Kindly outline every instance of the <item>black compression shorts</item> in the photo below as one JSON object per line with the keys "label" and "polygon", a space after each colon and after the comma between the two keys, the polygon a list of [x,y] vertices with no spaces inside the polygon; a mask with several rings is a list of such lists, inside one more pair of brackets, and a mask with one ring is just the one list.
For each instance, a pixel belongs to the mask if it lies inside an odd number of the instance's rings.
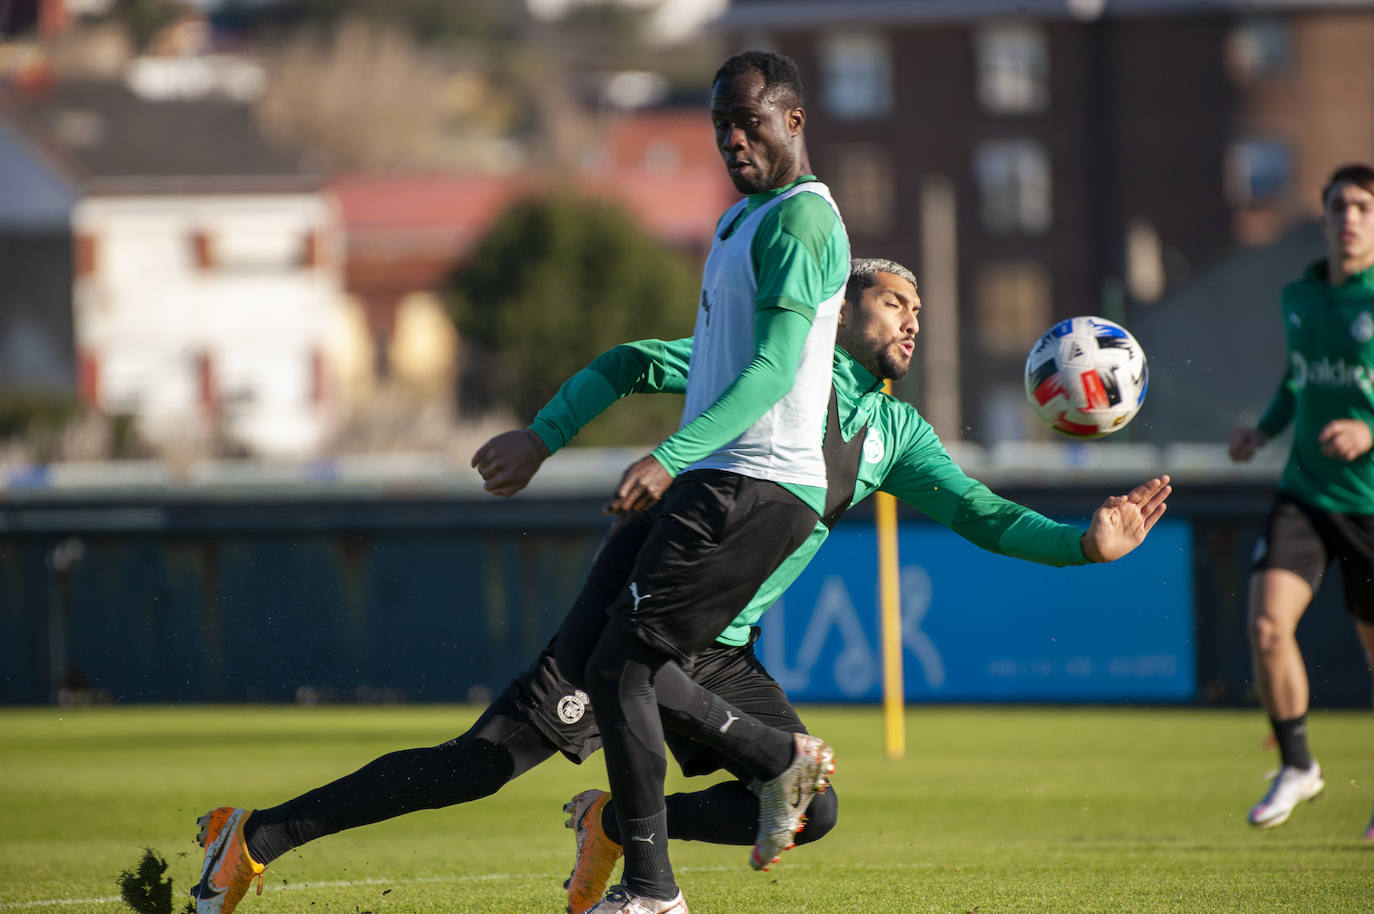
{"label": "black compression shorts", "polygon": [[[508,716],[525,718],[560,752],[576,764],[582,762],[601,747],[601,740],[586,694],[562,677],[550,650],[546,648],[528,669],[515,679],[490,706]],[[781,686],[768,674],[752,649],[759,630],[754,628],[750,645],[743,647],[715,644],[682,664],[684,671],[694,680],[740,710],[784,732],[807,732]],[[725,769],[744,779],[748,778],[707,747],[669,730],[665,735],[666,742],[685,775],[694,776]]]}
{"label": "black compression shorts", "polygon": [[1257,545],[1253,569],[1257,571],[1280,569],[1291,571],[1306,581],[1314,592],[1318,589],[1331,562],[1338,561],[1341,572],[1346,610],[1364,622],[1374,624],[1374,515],[1339,514],[1319,509],[1278,492],[1267,519],[1264,535]]}

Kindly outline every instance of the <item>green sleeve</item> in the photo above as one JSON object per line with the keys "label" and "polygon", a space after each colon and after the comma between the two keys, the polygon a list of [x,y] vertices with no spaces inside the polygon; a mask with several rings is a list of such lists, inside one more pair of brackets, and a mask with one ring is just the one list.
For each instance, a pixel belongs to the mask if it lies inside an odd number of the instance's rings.
{"label": "green sleeve", "polygon": [[797,311],[813,320],[819,304],[836,294],[848,280],[849,254],[847,236],[834,210],[825,199],[814,193],[803,192],[786,199],[763,217],[751,243],[751,257],[758,282],[755,303],[757,309],[780,308]]}
{"label": "green sleeve", "polygon": [[952,460],[928,424],[921,418],[908,437],[908,444],[879,487],[983,549],[1016,558],[1054,566],[1088,564],[1081,545],[1082,529],[1051,520],[1031,509],[992,493],[984,484],[967,476]]}
{"label": "green sleeve", "polygon": [[1290,373],[1285,373],[1284,377],[1273,397],[1258,423],[1258,429],[1271,439],[1282,433],[1292,420],[1295,413],[1296,397]]}
{"label": "green sleeve", "polygon": [[1031,509],[996,495],[980,482],[975,482],[959,504],[951,529],[981,548],[1008,556],[1053,566],[1078,565],[1090,563],[1082,549],[1082,530],[1074,526],[1056,522]]}
{"label": "green sleeve", "polygon": [[529,427],[544,443],[551,454],[563,447],[584,427],[618,399],[634,393],[671,393],[680,395],[685,392],[687,371],[692,345],[691,337],[674,341],[647,340],[619,345],[603,353],[563,384],[555,395],[536,416]]}
{"label": "green sleeve", "polygon": [[[1293,365],[1291,357],[1292,344],[1290,339],[1288,351],[1285,355],[1285,366],[1277,388],[1270,402],[1262,414],[1256,427],[1271,440],[1284,431],[1293,420],[1296,412],[1296,389],[1293,376]],[[1297,306],[1304,283],[1300,281],[1286,286],[1281,294],[1279,307],[1281,326],[1287,327],[1292,316],[1288,308]]]}
{"label": "green sleeve", "polygon": [[791,310],[772,308],[756,312],[754,321],[755,353],[753,359],[714,403],[658,446],[651,454],[675,477],[687,466],[719,449],[746,431],[792,388],[805,343],[811,328],[811,320]]}

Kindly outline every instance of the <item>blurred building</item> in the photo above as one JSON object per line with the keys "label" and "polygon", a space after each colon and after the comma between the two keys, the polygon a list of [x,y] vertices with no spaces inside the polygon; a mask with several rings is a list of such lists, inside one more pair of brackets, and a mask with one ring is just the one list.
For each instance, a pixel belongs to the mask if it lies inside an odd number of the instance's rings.
{"label": "blurred building", "polygon": [[365,400],[385,385],[394,384],[415,393],[451,399],[456,367],[457,335],[442,300],[442,289],[450,273],[463,261],[524,182],[512,177],[470,177],[436,174],[357,173],[337,175],[331,181],[331,191],[338,203],[344,234],[345,285],[351,324],[357,327],[365,349],[354,358],[345,378],[351,400]]}
{"label": "blurred building", "polygon": [[[1322,229],[1314,221],[1304,220],[1271,244],[1243,247],[1205,268],[1150,307],[1137,309],[1131,328],[1150,358],[1149,410],[1137,418],[1136,439],[1151,442],[1225,440],[1236,424],[1257,422],[1288,367],[1285,335],[1279,304],[1280,290],[1325,252]],[[1286,458],[1287,447],[1270,447],[1264,457]]]}
{"label": "blurred building", "polygon": [[66,27],[74,14],[82,12],[89,6],[108,7],[113,0],[45,0],[12,0],[0,6],[0,34],[11,35],[35,30],[50,34]]}
{"label": "blurred building", "polygon": [[796,58],[807,84],[809,146],[814,167],[836,192],[857,254],[893,257],[917,269],[926,306],[920,341],[921,377],[909,379],[904,394],[917,399],[942,436],[987,442],[1045,434],[1025,407],[1020,373],[1029,345],[1056,319],[1090,312],[1126,321],[1237,248],[1269,244],[1317,214],[1319,188],[1335,164],[1374,156],[1374,2],[1183,0],[736,0],[718,22],[736,47],[770,47]]}
{"label": "blurred building", "polygon": [[264,140],[246,106],[215,93],[137,93],[123,82],[37,79],[20,82],[0,95],[0,244],[6,269],[0,277],[0,352],[7,353],[0,381],[12,388],[74,389],[92,408],[135,416],[143,436],[166,450],[206,448],[276,455],[309,453],[327,435],[335,414],[328,352],[343,319],[338,217],[321,177]]}

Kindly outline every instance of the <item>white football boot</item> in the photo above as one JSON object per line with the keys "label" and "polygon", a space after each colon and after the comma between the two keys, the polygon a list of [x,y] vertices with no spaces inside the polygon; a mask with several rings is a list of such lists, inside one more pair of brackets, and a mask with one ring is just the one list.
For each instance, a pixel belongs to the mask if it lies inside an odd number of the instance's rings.
{"label": "white football boot", "polygon": [[818,737],[799,733],[794,735],[794,758],[789,767],[776,777],[754,787],[759,800],[759,823],[756,841],[750,856],[750,866],[756,870],[767,870],[780,859],[780,853],[794,846],[796,833],[804,826],[804,815],[813,797],[827,788],[827,776],[834,773],[834,753],[830,746]]}
{"label": "white football boot", "polygon": [[630,894],[621,886],[614,886],[599,903],[589,910],[586,914],[690,914],[681,890],[672,900],[664,900]]}
{"label": "white football boot", "polygon": [[1320,766],[1314,761],[1310,768],[1302,769],[1287,765],[1282,766],[1273,780],[1269,790],[1261,801],[1253,807],[1248,818],[1250,824],[1258,828],[1271,828],[1285,823],[1297,805],[1315,798],[1325,788]]}

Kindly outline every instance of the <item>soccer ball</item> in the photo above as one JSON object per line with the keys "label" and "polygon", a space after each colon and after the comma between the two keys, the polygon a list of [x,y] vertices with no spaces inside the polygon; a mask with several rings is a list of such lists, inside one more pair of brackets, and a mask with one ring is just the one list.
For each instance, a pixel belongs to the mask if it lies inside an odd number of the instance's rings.
{"label": "soccer ball", "polygon": [[1028,399],[1039,418],[1054,430],[1072,438],[1084,439],[1100,437],[1120,430],[1135,416],[1144,400],[1148,383],[1146,358],[1137,340],[1120,325],[1100,317],[1085,316],[1067,319],[1051,327],[1032,347],[1025,366],[1025,388]]}

